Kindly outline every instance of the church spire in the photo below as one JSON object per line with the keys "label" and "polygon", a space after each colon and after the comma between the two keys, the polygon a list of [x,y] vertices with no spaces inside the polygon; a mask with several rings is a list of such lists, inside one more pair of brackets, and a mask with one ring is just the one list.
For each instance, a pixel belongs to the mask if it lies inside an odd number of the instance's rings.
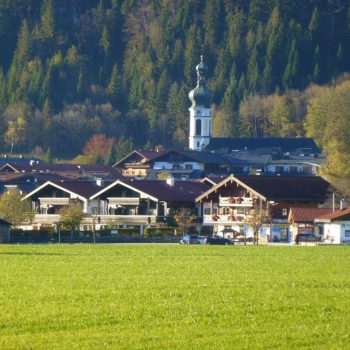
{"label": "church spire", "polygon": [[196,66],[197,76],[197,85],[189,94],[189,99],[191,100],[192,104],[190,108],[190,121],[189,144],[189,149],[194,150],[201,150],[210,142],[212,123],[212,113],[211,108],[212,94],[206,85],[206,80],[208,68],[204,61],[203,55],[201,55],[201,62]]}
{"label": "church spire", "polygon": [[204,62],[203,55],[201,55],[201,59],[200,63],[196,66],[197,76],[197,85],[189,94],[189,99],[191,100],[192,104],[193,107],[201,105],[208,108],[210,106],[212,98],[212,94],[206,85],[206,78],[208,70],[207,66]]}

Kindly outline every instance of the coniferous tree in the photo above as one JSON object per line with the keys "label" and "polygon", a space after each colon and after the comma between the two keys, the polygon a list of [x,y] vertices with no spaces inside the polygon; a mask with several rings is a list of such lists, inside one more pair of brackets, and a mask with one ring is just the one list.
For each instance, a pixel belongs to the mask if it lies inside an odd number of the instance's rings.
{"label": "coniferous tree", "polygon": [[297,86],[298,82],[299,64],[299,57],[295,39],[294,39],[289,53],[287,65],[283,76],[283,80],[285,89],[298,87]]}
{"label": "coniferous tree", "polygon": [[111,76],[110,81],[107,88],[108,93],[111,99],[112,104],[116,107],[121,106],[121,93],[122,89],[121,76],[120,76],[117,64],[114,64]]}

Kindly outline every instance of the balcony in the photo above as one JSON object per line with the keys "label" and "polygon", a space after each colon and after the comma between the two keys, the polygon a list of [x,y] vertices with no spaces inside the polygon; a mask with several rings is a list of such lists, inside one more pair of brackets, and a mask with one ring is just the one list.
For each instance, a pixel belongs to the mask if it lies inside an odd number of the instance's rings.
{"label": "balcony", "polygon": [[[91,224],[95,223],[109,225],[107,224],[126,225],[141,225],[156,224],[156,215],[94,215],[84,214],[84,217],[81,224]],[[60,214],[36,214],[33,219],[33,223],[44,224],[56,224],[59,222]]]}
{"label": "balcony", "polygon": [[204,218],[203,223],[212,223],[212,224],[216,223],[225,224],[242,223],[244,220],[246,216],[238,214],[239,215],[220,215],[215,214],[211,215],[204,215]]}
{"label": "balcony", "polygon": [[253,205],[253,198],[247,197],[220,197],[219,204],[221,206],[240,207],[252,207]]}

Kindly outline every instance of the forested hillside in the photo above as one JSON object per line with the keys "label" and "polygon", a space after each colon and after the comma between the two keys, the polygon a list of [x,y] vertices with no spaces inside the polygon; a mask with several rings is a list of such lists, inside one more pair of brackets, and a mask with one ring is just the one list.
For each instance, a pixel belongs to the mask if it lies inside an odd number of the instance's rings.
{"label": "forested hillside", "polygon": [[[342,0],[108,0],[1,0],[0,5],[0,132],[2,151],[30,152],[37,146],[56,155],[75,155],[81,152],[85,144],[93,135],[102,134],[117,140],[117,153],[132,147],[151,147],[162,143],[165,147],[187,145],[188,111],[188,91],[195,86],[196,77],[194,68],[202,51],[209,68],[208,84],[214,93],[215,112],[214,135],[296,136],[305,134],[304,123],[307,99],[301,102],[297,90],[305,90],[311,83],[322,84],[329,82],[343,72],[350,71],[350,0]],[[265,109],[254,110],[256,100],[264,102]]]}

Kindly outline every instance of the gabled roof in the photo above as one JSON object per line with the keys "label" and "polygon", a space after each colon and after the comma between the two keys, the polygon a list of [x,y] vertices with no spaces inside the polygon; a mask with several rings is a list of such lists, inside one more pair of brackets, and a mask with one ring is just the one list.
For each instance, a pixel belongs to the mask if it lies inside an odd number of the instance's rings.
{"label": "gabled roof", "polygon": [[119,184],[127,187],[137,192],[145,194],[155,201],[178,202],[193,202],[198,195],[206,191],[210,187],[203,183],[192,181],[175,181],[173,186],[171,186],[164,181],[158,180],[150,181],[152,180],[117,180],[108,186],[102,189],[91,196],[90,199],[98,198],[98,196]]}
{"label": "gabled roof", "polygon": [[[47,181],[33,191],[26,195],[23,199],[27,199],[31,197],[35,194],[40,191],[44,188],[48,186],[52,186],[57,188],[63,191],[74,195],[81,199],[87,199],[102,188],[95,183],[97,182],[89,181],[63,181],[57,182],[51,181]],[[110,183],[106,184],[106,186]]]}
{"label": "gabled roof", "polygon": [[347,209],[338,210],[333,212],[333,211],[327,214],[315,218],[315,222],[330,222],[342,220],[350,220],[350,208],[345,208]]}
{"label": "gabled roof", "polygon": [[163,153],[165,152],[163,151],[150,151],[138,150],[134,150],[121,159],[114,164],[113,167],[117,167],[125,163],[128,163],[128,160],[135,159],[139,159],[139,162],[142,163],[149,161]]}
{"label": "gabled roof", "polygon": [[298,207],[292,207],[289,213],[288,221],[291,223],[313,223],[315,218],[319,217],[323,215],[328,214],[332,212],[332,208],[318,208]]}
{"label": "gabled roof", "polygon": [[275,137],[261,138],[218,138],[212,137],[206,149],[211,150],[228,149],[229,153],[233,150],[255,150],[260,148],[271,149],[280,149],[283,153],[296,151],[302,149],[310,149],[311,153],[321,153],[320,150],[315,143],[313,139],[309,138],[279,138]]}
{"label": "gabled roof", "polygon": [[195,200],[199,201],[203,199],[213,192],[217,192],[221,187],[233,182],[237,183],[251,192],[263,200],[276,201],[274,200],[285,201],[306,201],[323,202],[326,198],[328,193],[328,189],[330,185],[327,181],[320,177],[316,176],[301,176],[297,177],[287,176],[259,176],[251,175],[234,177],[236,176],[231,175],[209,190]]}
{"label": "gabled roof", "polygon": [[251,192],[259,198],[266,200],[266,198],[252,188],[248,186],[237,177],[233,176],[235,175],[231,175],[223,179],[218,183],[196,198],[196,202],[202,201],[204,199],[213,193],[219,193],[220,189],[220,188],[228,186],[230,184],[235,183],[240,185],[244,188]]}

